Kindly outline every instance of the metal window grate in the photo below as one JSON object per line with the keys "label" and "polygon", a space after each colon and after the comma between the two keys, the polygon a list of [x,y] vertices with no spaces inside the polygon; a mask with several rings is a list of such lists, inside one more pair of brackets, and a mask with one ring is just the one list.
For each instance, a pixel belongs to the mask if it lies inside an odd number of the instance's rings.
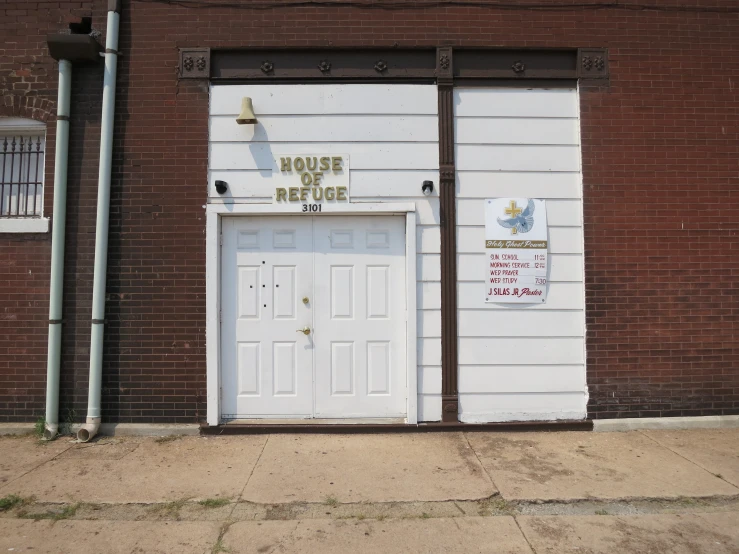
{"label": "metal window grate", "polygon": [[0,217],[8,218],[37,217],[41,215],[45,140],[43,135],[10,135],[0,135]]}

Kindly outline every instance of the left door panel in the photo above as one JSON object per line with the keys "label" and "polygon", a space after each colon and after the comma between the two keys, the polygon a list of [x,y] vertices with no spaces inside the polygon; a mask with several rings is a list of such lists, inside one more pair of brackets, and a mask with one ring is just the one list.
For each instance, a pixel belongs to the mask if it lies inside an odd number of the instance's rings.
{"label": "left door panel", "polygon": [[[313,322],[310,299],[313,289],[313,259],[312,218],[288,217],[262,217],[230,218],[223,218],[221,326],[222,419],[273,417],[311,417],[313,412]],[[307,335],[298,331],[306,328],[311,332]]]}

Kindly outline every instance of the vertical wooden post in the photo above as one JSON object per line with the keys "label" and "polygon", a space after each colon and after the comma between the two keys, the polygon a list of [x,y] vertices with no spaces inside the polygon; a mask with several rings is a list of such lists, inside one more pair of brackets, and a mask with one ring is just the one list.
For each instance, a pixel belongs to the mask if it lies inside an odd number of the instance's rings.
{"label": "vertical wooden post", "polygon": [[451,47],[439,47],[437,51],[437,70],[440,171],[439,186],[440,208],[441,268],[441,340],[442,362],[442,422],[458,422],[458,343],[457,320],[456,221],[456,192],[454,142],[453,69],[453,51]]}

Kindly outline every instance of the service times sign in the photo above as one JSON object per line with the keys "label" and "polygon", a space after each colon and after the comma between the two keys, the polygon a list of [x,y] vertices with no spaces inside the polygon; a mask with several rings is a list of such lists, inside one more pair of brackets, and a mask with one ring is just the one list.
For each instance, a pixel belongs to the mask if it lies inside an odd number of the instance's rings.
{"label": "service times sign", "polygon": [[543,200],[521,198],[497,198],[485,200],[485,235],[486,269],[485,301],[495,303],[535,303],[540,304],[546,302],[547,286],[547,221],[545,204]]}

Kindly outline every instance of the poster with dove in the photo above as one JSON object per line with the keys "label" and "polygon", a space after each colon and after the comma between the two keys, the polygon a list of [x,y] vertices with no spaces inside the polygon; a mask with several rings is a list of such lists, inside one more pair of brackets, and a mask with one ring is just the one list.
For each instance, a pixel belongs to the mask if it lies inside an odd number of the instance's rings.
{"label": "poster with dove", "polygon": [[485,239],[486,269],[485,302],[502,303],[530,303],[541,304],[546,302],[548,267],[548,239],[546,207],[544,200],[524,198],[496,198],[485,200]]}

